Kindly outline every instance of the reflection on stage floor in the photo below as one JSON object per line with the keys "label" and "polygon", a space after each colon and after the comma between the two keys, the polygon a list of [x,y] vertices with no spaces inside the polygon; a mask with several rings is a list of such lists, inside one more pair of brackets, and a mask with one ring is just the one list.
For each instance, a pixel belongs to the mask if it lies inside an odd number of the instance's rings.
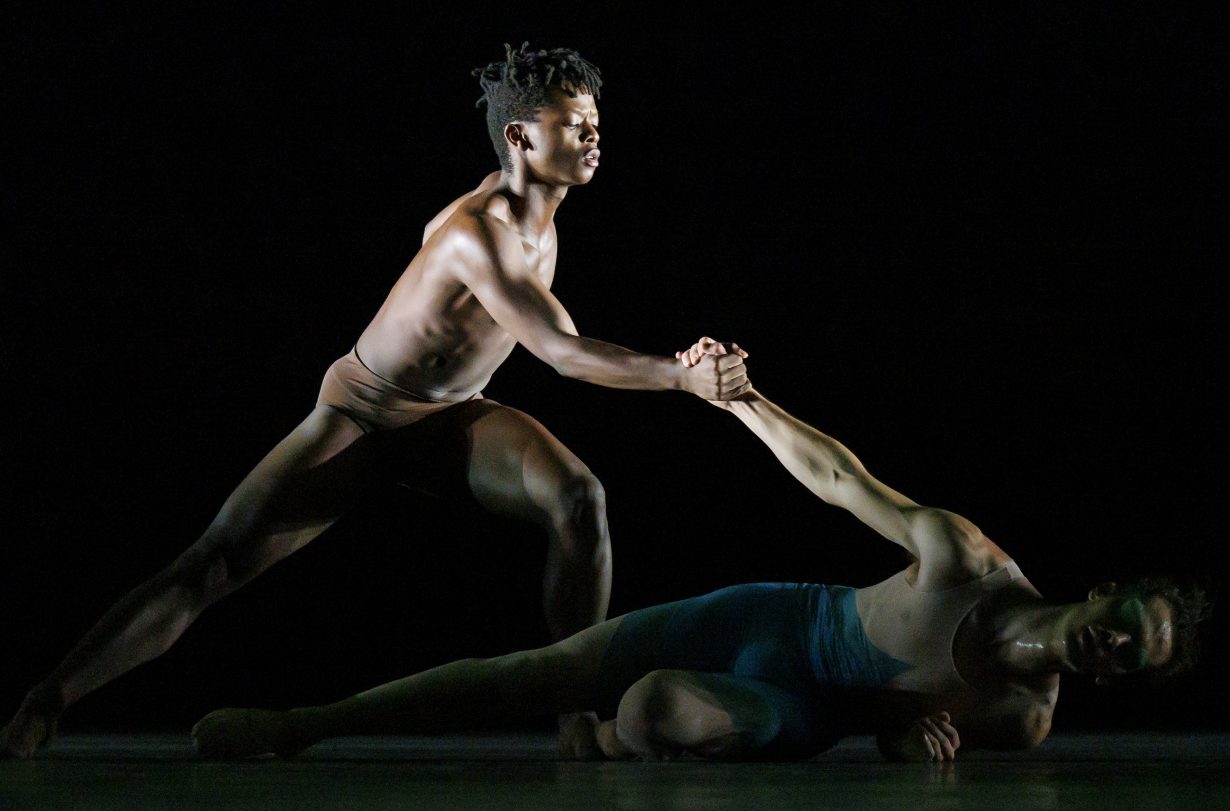
{"label": "reflection on stage floor", "polygon": [[541,734],[336,739],[317,746],[298,758],[225,763],[196,759],[185,735],[66,735],[30,762],[0,761],[0,808],[251,808],[347,808],[600,809],[891,808],[914,807],[1029,809],[1131,807],[1153,811],[1175,808],[1230,809],[1230,736],[1211,734],[1055,735],[1037,750],[1020,753],[967,752],[945,766],[881,763],[870,738],[851,738],[816,760],[798,763],[726,764],[687,760],[665,763],[582,763],[554,761],[552,737]]}

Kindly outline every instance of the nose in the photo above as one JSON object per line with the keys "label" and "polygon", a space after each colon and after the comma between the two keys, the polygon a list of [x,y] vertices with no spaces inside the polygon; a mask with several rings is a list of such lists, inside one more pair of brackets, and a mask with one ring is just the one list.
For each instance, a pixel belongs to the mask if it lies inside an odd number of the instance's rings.
{"label": "nose", "polygon": [[1102,628],[1102,638],[1107,647],[1113,650],[1118,647],[1131,641],[1131,635],[1127,632],[1111,629]]}
{"label": "nose", "polygon": [[596,127],[588,122],[585,122],[585,135],[584,139],[586,143],[597,145],[600,137]]}

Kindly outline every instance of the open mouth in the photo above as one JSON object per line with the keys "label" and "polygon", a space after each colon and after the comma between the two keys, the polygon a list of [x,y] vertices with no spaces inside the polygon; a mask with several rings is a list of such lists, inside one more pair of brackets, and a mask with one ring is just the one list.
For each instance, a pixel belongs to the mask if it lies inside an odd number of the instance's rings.
{"label": "open mouth", "polygon": [[586,153],[582,160],[583,163],[588,166],[595,167],[599,165],[600,151],[595,149]]}

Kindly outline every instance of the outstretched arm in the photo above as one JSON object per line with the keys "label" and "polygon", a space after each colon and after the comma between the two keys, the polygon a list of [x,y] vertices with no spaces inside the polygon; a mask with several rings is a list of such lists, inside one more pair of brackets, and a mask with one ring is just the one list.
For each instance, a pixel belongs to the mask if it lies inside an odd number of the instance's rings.
{"label": "outstretched arm", "polygon": [[753,389],[737,401],[722,404],[752,430],[770,449],[791,474],[825,502],[846,509],[886,538],[900,545],[920,560],[946,557],[981,538],[981,533],[970,522],[950,512],[922,506],[873,477],[856,456],[840,442],[792,416]]}
{"label": "outstretched arm", "polygon": [[[752,388],[735,401],[714,403],[734,414],[765,443],[791,474],[825,502],[846,509],[883,536],[905,548],[930,570],[946,569],[948,564],[966,561],[968,553],[985,551],[989,543],[975,525],[955,513],[921,505],[873,477],[855,455],[840,442],[794,417]],[[709,355],[728,356],[726,346],[704,338],[690,349],[677,354],[685,365],[700,362]],[[736,346],[732,346],[732,351],[742,353]]]}
{"label": "outstretched arm", "polygon": [[709,400],[725,400],[743,393],[750,387],[742,359],[736,355],[706,357],[689,369],[671,357],[643,355],[613,344],[579,336],[570,316],[527,264],[518,233],[506,222],[488,211],[478,216],[473,242],[462,247],[461,278],[495,320],[530,351],[565,376],[613,388],[657,390],[682,389]]}

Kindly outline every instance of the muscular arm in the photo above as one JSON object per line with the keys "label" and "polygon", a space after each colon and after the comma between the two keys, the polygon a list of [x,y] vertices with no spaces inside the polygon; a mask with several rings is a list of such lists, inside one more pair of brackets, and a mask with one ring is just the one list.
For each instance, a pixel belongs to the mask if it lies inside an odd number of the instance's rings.
{"label": "muscular arm", "polygon": [[922,506],[873,477],[853,453],[841,443],[792,416],[753,389],[737,401],[723,404],[764,442],[791,474],[825,502],[846,509],[886,538],[902,546],[919,559],[941,564],[982,539],[981,533],[968,520],[947,511]]}
{"label": "muscular arm", "polygon": [[712,363],[685,368],[673,358],[640,354],[613,344],[580,336],[567,312],[527,264],[519,236],[507,223],[487,212],[477,217],[476,237],[467,248],[461,267],[462,279],[497,323],[535,355],[565,376],[613,388],[653,390],[682,389],[709,399],[721,400],[741,394],[748,386],[740,357],[732,356],[706,358]]}
{"label": "muscular arm", "polygon": [[1031,748],[1040,744],[1049,734],[1058,693],[1057,676],[1052,686],[1036,689],[1020,684],[1005,685],[993,696],[973,707],[960,712],[954,724],[959,724],[966,747],[971,749],[1014,750]]}

